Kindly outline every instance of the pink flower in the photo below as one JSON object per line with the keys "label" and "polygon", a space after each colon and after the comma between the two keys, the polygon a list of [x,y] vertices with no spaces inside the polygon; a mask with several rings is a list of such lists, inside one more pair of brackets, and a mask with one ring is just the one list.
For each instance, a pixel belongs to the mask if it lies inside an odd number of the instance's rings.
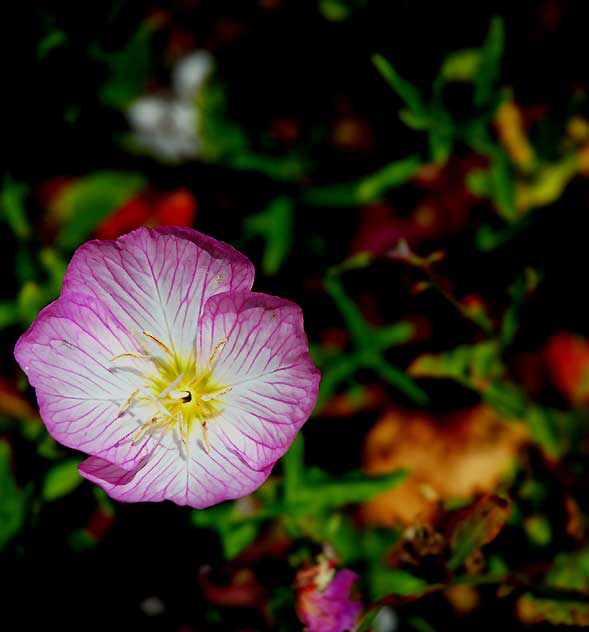
{"label": "pink flower", "polygon": [[350,592],[358,577],[355,573],[347,569],[343,569],[336,572],[334,563],[322,558],[317,565],[310,568],[304,568],[297,573],[296,584],[297,591],[296,608],[299,617],[310,632],[343,632],[354,630],[362,607],[361,602],[350,599]]}
{"label": "pink flower", "polygon": [[80,474],[104,488],[113,498],[128,502],[169,500],[199,508],[249,494],[265,481],[277,459],[285,453],[315,404],[320,377],[309,356],[300,307],[284,299],[250,291],[255,273],[250,260],[228,245],[187,228],[167,227],[152,229],[141,228],[114,241],[90,241],[79,248],[67,269],[60,298],[46,307],[16,345],[15,356],[35,388],[42,417],[51,435],[62,444],[90,454],[80,466]]}

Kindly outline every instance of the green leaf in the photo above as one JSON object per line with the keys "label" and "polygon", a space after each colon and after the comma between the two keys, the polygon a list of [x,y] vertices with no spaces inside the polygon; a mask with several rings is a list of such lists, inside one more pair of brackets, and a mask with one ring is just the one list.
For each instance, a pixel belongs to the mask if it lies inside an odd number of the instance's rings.
{"label": "green leaf", "polygon": [[533,622],[539,622],[547,621],[555,625],[577,626],[584,627],[589,626],[589,604],[587,600],[589,596],[589,550],[585,549],[580,551],[571,553],[561,553],[555,558],[551,569],[545,579],[545,583],[553,589],[576,590],[585,598],[583,602],[572,599],[548,598],[528,594],[523,597],[527,611],[533,616]]}
{"label": "green leaf", "polygon": [[36,56],[38,60],[42,60],[54,49],[64,45],[67,41],[67,35],[63,30],[55,28],[51,30],[38,42],[36,50]]}
{"label": "green leaf", "polygon": [[15,301],[0,301],[0,329],[11,326],[19,322],[20,318],[20,311],[18,306]]}
{"label": "green leaf", "polygon": [[116,109],[124,109],[141,93],[146,85],[150,68],[151,54],[151,44],[154,31],[154,22],[146,20],[128,40],[126,46],[117,52],[106,52],[95,48],[92,52],[99,60],[103,61],[110,71],[110,78],[103,85],[100,91],[100,97],[105,104]]}
{"label": "green leaf", "polygon": [[11,467],[11,452],[10,445],[5,441],[0,441],[0,551],[4,548],[9,541],[19,532],[25,521],[27,501],[29,495],[28,490],[24,490],[17,487],[12,474]]}
{"label": "green leaf", "polygon": [[146,180],[141,174],[131,172],[100,171],[79,179],[69,186],[65,190],[55,203],[55,211],[62,223],[57,239],[59,247],[65,249],[74,249],[90,235],[100,222],[140,190],[146,186]]}
{"label": "green leaf", "polygon": [[416,87],[408,81],[402,79],[393,67],[385,58],[378,54],[374,54],[372,58],[373,63],[390,86],[404,101],[408,109],[418,116],[427,116],[427,111],[420,94]]}
{"label": "green leaf", "polygon": [[514,176],[510,162],[506,154],[501,150],[493,151],[491,167],[489,173],[493,194],[493,198],[500,214],[503,218],[509,221],[517,220],[517,210],[515,202],[515,181]]}
{"label": "green leaf", "polygon": [[527,268],[523,275],[519,276],[514,283],[510,286],[509,291],[511,302],[502,319],[500,333],[501,346],[505,347],[511,344],[519,328],[519,315],[525,299],[528,294],[535,289],[539,281],[538,273],[533,269]]}
{"label": "green leaf", "polygon": [[287,503],[295,500],[298,490],[302,483],[304,475],[304,440],[302,434],[299,433],[289,449],[283,457],[281,461],[284,473],[285,495],[285,500]]}
{"label": "green leaf", "polygon": [[75,459],[60,463],[52,467],[47,473],[44,480],[42,490],[42,498],[46,501],[51,501],[56,500],[70,493],[79,486],[83,480],[78,471],[79,460]]}
{"label": "green leaf", "polygon": [[415,334],[415,328],[413,324],[408,322],[400,322],[392,325],[375,328],[373,332],[375,342],[375,346],[381,349],[386,349],[403,344],[411,340]]}
{"label": "green leaf", "polygon": [[442,63],[441,73],[445,81],[470,81],[474,79],[480,66],[481,58],[481,50],[474,48],[451,52]]}
{"label": "green leaf", "polygon": [[421,595],[427,588],[428,582],[418,577],[403,569],[388,569],[382,566],[376,566],[372,573],[373,592],[377,600],[389,595],[410,596]]}
{"label": "green leaf", "polygon": [[9,226],[15,237],[22,240],[31,237],[31,227],[26,212],[25,201],[28,190],[26,186],[21,183],[14,181],[10,176],[6,175],[4,179],[2,190],[0,197],[0,216]]}
{"label": "green leaf", "polygon": [[329,272],[324,279],[324,286],[330,296],[338,308],[357,347],[361,350],[372,348],[372,337],[362,314],[356,305],[350,298],[345,291],[341,281],[337,275]]}
{"label": "green leaf", "polygon": [[448,351],[438,354],[425,354],[417,358],[409,368],[409,374],[418,377],[450,378],[478,390],[484,384],[491,379],[502,375],[503,369],[499,356],[498,344],[492,340],[472,345],[462,345]]}
{"label": "green leaf", "polygon": [[379,374],[385,381],[394,386],[410,398],[421,405],[425,405],[429,400],[427,395],[415,382],[407,373],[391,365],[383,359],[375,357],[373,361],[367,364]]}
{"label": "green leaf", "polygon": [[327,507],[338,507],[350,504],[364,502],[383,492],[394,488],[407,477],[408,473],[403,470],[398,470],[385,476],[375,477],[370,477],[353,473],[348,476],[336,480],[329,478],[321,482],[307,483],[300,487],[296,495],[297,503],[309,508],[314,506]]}
{"label": "green leaf", "polygon": [[339,353],[337,358],[322,366],[322,378],[320,383],[318,399],[316,405],[316,410],[319,410],[323,405],[327,403],[341,384],[353,376],[353,375],[362,365],[359,354],[347,354]]}
{"label": "green leaf", "polygon": [[471,554],[494,539],[505,525],[511,512],[511,502],[506,498],[495,495],[486,495],[471,506],[458,512],[458,518],[451,527],[449,539],[452,553],[447,566],[454,571],[462,565]]}
{"label": "green leaf", "polygon": [[422,162],[418,155],[413,155],[402,159],[394,161],[371,175],[363,179],[359,184],[357,191],[357,197],[360,203],[367,203],[376,200],[391,188],[399,186],[409,180],[418,170],[421,166]]}
{"label": "green leaf", "polygon": [[288,197],[282,196],[274,199],[265,210],[246,219],[244,223],[244,231],[247,237],[254,236],[262,236],[266,242],[262,261],[262,268],[265,274],[271,276],[276,274],[290,253],[292,246],[294,234],[294,223],[293,200]]}
{"label": "green leaf", "polygon": [[252,521],[222,526],[219,530],[219,534],[221,538],[224,554],[227,559],[232,559],[249,546],[254,540],[258,531],[258,523]]}
{"label": "green leaf", "polygon": [[488,33],[483,47],[481,51],[481,55],[479,67],[474,79],[475,92],[474,96],[475,106],[481,107],[489,103],[495,86],[495,83],[499,75],[501,59],[503,54],[505,34],[503,22],[500,17],[495,16],[491,21]]}

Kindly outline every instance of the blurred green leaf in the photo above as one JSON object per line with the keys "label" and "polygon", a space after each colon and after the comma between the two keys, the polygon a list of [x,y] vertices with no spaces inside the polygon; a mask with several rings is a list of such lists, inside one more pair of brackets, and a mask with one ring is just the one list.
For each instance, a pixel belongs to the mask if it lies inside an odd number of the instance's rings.
{"label": "blurred green leaf", "polygon": [[410,375],[421,377],[451,378],[472,388],[478,389],[493,378],[502,375],[503,367],[499,357],[499,348],[495,341],[490,340],[472,345],[462,345],[448,351],[437,354],[425,354],[417,358],[409,368]]}
{"label": "blurred green leaf", "polygon": [[40,309],[47,303],[46,294],[38,284],[32,281],[28,281],[22,286],[17,298],[20,320],[25,324],[30,324],[36,317]]}
{"label": "blurred green leaf", "polygon": [[55,203],[55,211],[62,223],[57,239],[58,247],[69,250],[74,249],[89,236],[99,223],[136,193],[146,186],[146,179],[140,174],[132,172],[99,171],[77,180],[66,188]]}
{"label": "blurred green leaf", "polygon": [[250,216],[244,221],[244,232],[246,237],[260,236],[266,241],[262,260],[262,269],[265,274],[271,276],[276,274],[290,253],[294,236],[294,223],[293,200],[288,197],[282,196],[274,199],[265,210],[260,213]]}
{"label": "blurred green leaf", "polygon": [[375,339],[375,345],[382,349],[387,349],[410,341],[415,336],[415,328],[413,324],[408,322],[400,322],[392,325],[387,325],[373,329],[373,335]]}
{"label": "blurred green leaf", "polygon": [[5,175],[2,190],[0,197],[0,216],[8,225],[15,237],[22,240],[31,237],[31,227],[26,212],[25,201],[28,189],[25,185],[14,180],[10,176]]}
{"label": "blurred green leaf", "polygon": [[243,523],[231,525],[226,527],[222,527],[218,530],[221,537],[224,555],[228,559],[232,559],[249,546],[254,540],[258,531],[258,524],[254,522],[243,522]]}
{"label": "blurred green leaf", "polygon": [[493,193],[493,198],[500,214],[505,220],[512,221],[517,218],[517,211],[515,203],[515,180],[512,168],[509,160],[506,154],[501,150],[493,151],[491,166],[489,174]]}
{"label": "blurred green leaf", "polygon": [[0,301],[0,329],[11,326],[18,323],[20,319],[20,311],[18,306],[16,302],[12,301]]}
{"label": "blurred green leaf", "polygon": [[390,595],[409,596],[420,595],[428,588],[428,582],[420,578],[405,570],[396,568],[393,570],[380,565],[374,568],[371,575],[371,579],[373,586],[373,592],[377,599]]}
{"label": "blurred green leaf", "polygon": [[399,187],[416,174],[422,164],[421,158],[417,155],[412,155],[405,158],[393,161],[384,167],[369,175],[356,181],[312,187],[304,192],[304,202],[314,206],[340,207],[357,206],[376,201],[392,188]]}
{"label": "blurred green leaf", "polygon": [[475,90],[474,99],[476,107],[481,107],[489,103],[500,71],[500,65],[504,47],[504,27],[502,19],[496,16],[492,18],[485,42],[481,51],[481,55],[478,70],[474,78],[474,84]]}
{"label": "blurred green leaf", "polygon": [[73,459],[58,464],[52,467],[47,473],[44,480],[42,490],[42,498],[46,501],[51,501],[56,500],[68,494],[78,487],[83,480],[78,471],[79,460]]}
{"label": "blurred green leaf", "polygon": [[447,56],[442,65],[441,69],[441,73],[446,81],[469,81],[473,80],[480,66],[481,58],[481,51],[476,48],[472,48],[452,52]]}
{"label": "blurred green leaf", "polygon": [[495,495],[487,495],[469,507],[459,512],[459,517],[453,525],[449,538],[452,553],[447,566],[454,571],[460,567],[471,554],[494,539],[505,525],[511,512],[511,502],[506,498]]}
{"label": "blurred green leaf", "polygon": [[421,166],[422,162],[418,155],[413,155],[406,158],[394,161],[371,175],[366,177],[359,183],[357,191],[357,197],[360,203],[367,203],[375,200],[391,188],[399,186],[411,178],[418,170]]}
{"label": "blurred green leaf", "polygon": [[67,35],[63,30],[56,28],[52,29],[38,42],[36,50],[36,56],[38,60],[42,60],[53,50],[64,45],[67,41]]}
{"label": "blurred green leaf", "polygon": [[420,94],[416,87],[408,81],[402,79],[390,63],[382,55],[376,54],[372,56],[372,61],[382,76],[393,89],[403,100],[410,111],[418,116],[427,116],[427,111]]}
{"label": "blurred green leaf", "polygon": [[327,292],[338,308],[353,339],[359,350],[365,350],[372,348],[372,338],[362,314],[356,305],[346,293],[340,280],[336,274],[328,273],[324,279],[324,285]]}
{"label": "blurred green leaf", "polygon": [[64,259],[60,256],[58,252],[51,248],[42,248],[39,255],[40,261],[49,278],[49,291],[53,294],[58,295],[61,288],[67,265]]}
{"label": "blurred green leaf", "polygon": [[585,598],[583,602],[572,599],[557,598],[557,594],[552,598],[541,598],[542,595],[528,594],[523,597],[527,613],[533,617],[533,621],[538,623],[546,621],[555,625],[588,627],[589,623],[589,574],[589,551],[585,550],[569,553],[561,553],[557,555],[551,569],[545,577],[545,583],[552,588],[578,591]]}
{"label": "blurred green leaf", "polygon": [[26,507],[29,494],[28,490],[18,488],[14,480],[11,469],[11,452],[10,445],[5,441],[0,440],[0,551],[4,548],[9,541],[18,533],[23,525],[26,514]]}
{"label": "blurred green leaf", "polygon": [[428,396],[415,382],[407,373],[387,363],[381,358],[375,358],[371,361],[365,364],[373,369],[386,381],[397,388],[417,403],[424,405],[428,402]]}
{"label": "blurred green leaf", "polygon": [[151,44],[154,31],[154,22],[147,19],[128,40],[126,46],[119,51],[111,52],[94,47],[92,52],[96,58],[103,62],[110,72],[110,78],[101,86],[100,97],[105,104],[116,109],[125,109],[144,89],[147,82],[151,59]]}
{"label": "blurred green leaf", "polygon": [[285,495],[285,499],[287,503],[294,501],[298,490],[302,484],[304,473],[304,439],[301,433],[299,433],[281,461],[284,473]]}
{"label": "blurred green leaf", "polygon": [[526,295],[536,287],[539,280],[537,272],[529,267],[509,288],[509,293],[511,300],[510,304],[503,316],[500,331],[500,340],[503,347],[509,346],[513,341],[519,327],[519,314],[523,305]]}
{"label": "blurred green leaf", "polygon": [[370,477],[353,473],[348,476],[335,479],[325,476],[325,480],[318,482],[306,482],[296,491],[296,503],[304,506],[338,507],[350,504],[364,502],[383,492],[391,489],[398,485],[407,477],[408,473],[403,470],[398,470],[387,475],[378,477]]}

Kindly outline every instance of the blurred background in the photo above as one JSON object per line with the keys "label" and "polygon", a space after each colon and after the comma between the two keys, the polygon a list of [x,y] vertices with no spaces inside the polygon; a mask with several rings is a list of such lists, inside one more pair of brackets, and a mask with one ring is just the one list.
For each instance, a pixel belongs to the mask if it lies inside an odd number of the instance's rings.
{"label": "blurred background", "polygon": [[[63,630],[123,629],[176,631],[345,630],[338,614],[345,605],[358,611],[358,630],[435,632],[496,629],[497,625],[540,631],[589,625],[589,302],[585,301],[589,175],[589,83],[582,2],[570,0],[458,3],[361,0],[177,0],[146,2],[107,0],[90,3],[17,3],[4,11],[4,145],[7,166],[0,182],[0,251],[4,281],[0,289],[0,561],[2,630],[32,630],[41,624]],[[83,455],[55,444],[43,427],[32,390],[12,357],[15,342],[43,306],[58,296],[66,265],[77,246],[93,237],[111,239],[140,226],[187,225],[235,245],[252,259],[258,272],[254,288],[301,303],[314,359],[324,375],[315,413],[267,483],[253,496],[198,512],[171,504],[117,504],[76,473]],[[358,574],[353,587],[324,598],[342,568]]]}

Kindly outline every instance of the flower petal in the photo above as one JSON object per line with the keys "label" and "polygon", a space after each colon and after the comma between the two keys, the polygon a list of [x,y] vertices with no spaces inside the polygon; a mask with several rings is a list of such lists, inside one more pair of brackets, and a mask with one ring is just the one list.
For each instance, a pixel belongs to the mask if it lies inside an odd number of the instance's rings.
{"label": "flower petal", "polygon": [[212,446],[208,454],[194,435],[188,460],[176,447],[170,449],[162,446],[157,448],[133,471],[127,471],[100,458],[91,457],[80,464],[79,469],[81,475],[99,485],[112,497],[123,502],[155,502],[168,499],[180,505],[188,505],[195,508],[204,508],[223,501],[242,497],[254,491],[266,480],[271,470],[271,466],[262,471],[252,470],[233,457],[221,443]]}
{"label": "flower petal", "polygon": [[90,293],[104,302],[120,322],[130,330],[140,332],[145,330],[182,355],[192,353],[199,317],[208,298],[220,292],[251,289],[255,270],[248,259],[230,246],[187,228],[164,227],[155,229],[141,228],[114,241],[92,240],[77,250],[65,275],[62,296],[70,292]]}
{"label": "flower petal", "polygon": [[134,350],[137,344],[121,324],[101,302],[85,295],[70,293],[66,299],[61,298],[43,309],[29,330],[21,336],[15,348],[15,357],[35,388],[42,417],[51,435],[64,445],[107,458],[124,467],[134,467],[148,449],[149,438],[133,443],[132,439],[140,425],[130,412],[119,415],[120,408],[139,384],[138,375],[132,370],[119,371],[111,361],[114,356]]}
{"label": "flower petal", "polygon": [[200,332],[197,344],[197,358],[209,358],[217,347],[213,373],[215,381],[231,387],[230,392],[223,396],[223,412],[211,420],[209,427],[215,431],[228,449],[250,467],[261,470],[280,458],[289,447],[297,432],[310,415],[316,400],[320,376],[310,357],[300,308],[291,302],[272,296],[250,292],[218,294],[207,302],[200,325]]}

